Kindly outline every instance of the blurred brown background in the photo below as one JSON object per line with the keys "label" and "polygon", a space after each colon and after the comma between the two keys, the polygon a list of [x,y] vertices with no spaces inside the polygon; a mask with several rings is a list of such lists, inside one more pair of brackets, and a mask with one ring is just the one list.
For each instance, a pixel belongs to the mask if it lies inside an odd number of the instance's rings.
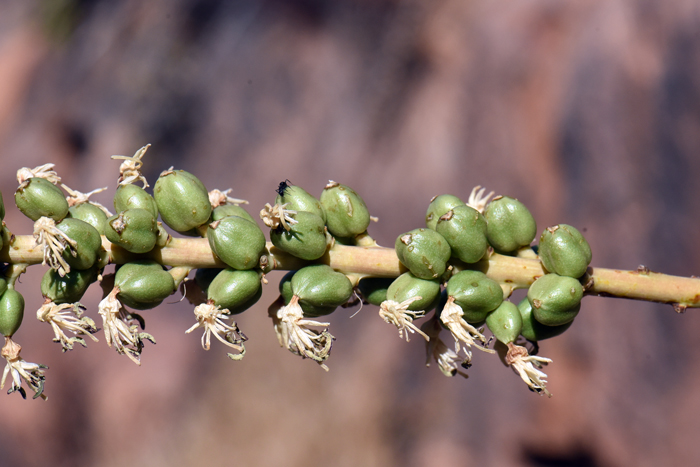
{"label": "blurred brown background", "polygon": [[[16,169],[54,161],[68,186],[85,191],[116,183],[118,165],[109,155],[130,154],[145,143],[153,144],[144,161],[150,183],[170,165],[196,173],[209,188],[234,188],[233,195],[249,199],[253,213],[274,200],[276,184],[287,178],[318,196],[328,178],[343,182],[360,192],[379,221],[369,231],[381,244],[391,245],[398,234],[421,225],[430,197],[447,192],[466,197],[476,184],[522,199],[534,213],[540,229],[563,221],[584,230],[594,252],[593,266],[633,269],[642,263],[653,270],[682,275],[700,274],[700,199],[696,185],[700,172],[700,5],[694,0],[483,1],[447,0],[149,0],[0,0],[0,185],[8,210],[6,221],[14,233],[30,233],[32,225],[13,208]],[[47,402],[23,400],[16,394],[0,397],[0,465],[44,466],[203,465],[372,466],[614,466],[699,465],[700,431],[700,311],[677,316],[669,306],[588,297],[574,326],[564,336],[542,343],[541,354],[555,360],[547,369],[553,399],[538,397],[494,357],[477,353],[469,379],[445,378],[435,366],[424,368],[424,345],[418,337],[407,343],[368,306],[350,321],[351,310],[339,310],[330,319],[336,340],[328,374],[278,347],[266,309],[276,295],[276,275],[259,304],[236,319],[250,339],[244,361],[230,362],[221,344],[204,353],[197,335],[183,334],[194,321],[190,304],[174,302],[144,314],[158,345],[146,344],[140,368],[99,341],[62,355],[49,327],[35,320],[42,267],[35,267],[22,279],[27,305],[24,327],[16,334],[26,360],[47,364]],[[95,287],[83,301],[96,320],[100,291]],[[111,205],[109,193],[96,198]]]}

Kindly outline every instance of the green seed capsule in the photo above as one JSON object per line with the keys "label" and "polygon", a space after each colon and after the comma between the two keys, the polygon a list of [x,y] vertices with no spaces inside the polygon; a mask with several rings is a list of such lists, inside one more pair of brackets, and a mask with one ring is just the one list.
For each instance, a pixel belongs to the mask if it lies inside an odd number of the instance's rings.
{"label": "green seed capsule", "polygon": [[440,294],[440,283],[436,280],[426,280],[418,278],[408,271],[398,277],[390,286],[387,291],[386,298],[399,303],[417,296],[423,297],[413,302],[409,305],[408,310],[412,311],[427,310],[433,307],[438,299]]}
{"label": "green seed capsule", "polygon": [[2,296],[8,288],[7,282],[5,278],[1,277],[0,278],[0,296]]}
{"label": "green seed capsule", "polygon": [[550,272],[575,278],[581,277],[586,271],[592,257],[590,246],[579,231],[570,225],[561,224],[545,229],[540,238],[539,248],[538,252],[543,265]]}
{"label": "green seed capsule", "polygon": [[521,315],[523,324],[521,334],[524,338],[530,341],[535,342],[539,341],[560,335],[570,327],[574,320],[559,326],[547,326],[542,324],[536,320],[532,312],[533,308],[528,299],[525,298],[517,305]]}
{"label": "green seed capsule", "polygon": [[211,283],[208,289],[208,298],[213,304],[229,310],[230,314],[237,314],[242,312],[249,308],[256,303],[262,294],[260,275],[257,271],[249,270],[242,271],[231,269],[225,269],[220,271],[216,277]]}
{"label": "green seed capsule", "polygon": [[289,271],[284,275],[279,284],[279,291],[284,300],[285,305],[289,304],[294,294],[292,290],[291,282],[294,275],[297,271]]}
{"label": "green seed capsule", "polygon": [[360,293],[366,302],[378,306],[387,299],[387,291],[389,287],[395,280],[391,278],[383,278],[370,277],[359,280],[358,287]]}
{"label": "green seed capsule", "polygon": [[515,341],[521,333],[523,322],[519,309],[516,305],[509,301],[503,301],[501,305],[495,310],[487,315],[486,320],[486,324],[496,338],[501,342],[505,344],[511,343]]}
{"label": "green seed capsule", "polygon": [[212,222],[219,220],[225,217],[234,216],[241,217],[254,223],[256,223],[256,221],[245,209],[240,206],[231,204],[219,206],[213,209],[211,218]]}
{"label": "green seed capsule", "polygon": [[508,253],[516,251],[520,248],[531,244],[537,233],[536,223],[533,216],[524,204],[517,200],[509,197],[500,196],[493,199],[485,208],[484,214],[487,224],[487,235],[489,243],[499,252]]}
{"label": "green seed capsule", "polygon": [[212,210],[207,191],[205,186],[197,177],[183,170],[162,172],[154,187],[154,198],[163,221],[174,230],[178,232],[186,232],[203,224],[209,220]]}
{"label": "green seed capsule", "polygon": [[97,230],[100,235],[104,235],[108,217],[103,210],[93,204],[87,202],[79,204],[70,207],[67,217],[81,220],[93,226]]}
{"label": "green seed capsule", "polygon": [[22,213],[33,221],[37,220],[41,217],[49,217],[57,222],[63,219],[67,215],[69,208],[68,204],[62,191],[50,182],[42,178],[35,177],[30,178],[20,185],[15,194],[15,203]]}
{"label": "green seed capsule", "polygon": [[211,283],[221,270],[222,269],[216,268],[200,268],[196,270],[195,277],[195,282],[204,293],[206,293]]}
{"label": "green seed capsule", "polygon": [[565,324],[573,320],[580,310],[580,303],[583,296],[583,288],[577,279],[552,273],[540,277],[531,285],[527,295],[528,300],[532,306],[534,317],[542,324],[549,326],[557,326]]}
{"label": "green seed capsule", "polygon": [[159,214],[155,199],[141,187],[133,184],[128,184],[126,185],[119,185],[114,196],[114,205],[116,212],[119,212],[135,208],[149,210],[155,219]]}
{"label": "green seed capsule", "polygon": [[322,218],[324,225],[326,222],[326,214],[324,209],[319,200],[317,199],[300,187],[293,185],[288,185],[285,181],[280,186],[275,202],[279,205],[287,204],[285,209],[300,212],[310,212]]}
{"label": "green seed capsule", "polygon": [[56,227],[77,243],[75,249],[65,249],[62,256],[72,269],[84,270],[90,268],[96,263],[102,244],[99,232],[91,225],[81,220],[68,217],[56,224]]}
{"label": "green seed capsule", "polygon": [[213,252],[225,263],[234,269],[245,270],[257,267],[260,258],[264,252],[266,244],[264,235],[257,224],[236,216],[230,216],[210,224],[207,233],[209,244]]}
{"label": "green seed capsule", "polygon": [[450,210],[439,219],[435,230],[445,238],[450,246],[452,251],[452,255],[466,263],[474,263],[479,261],[486,253],[489,246],[486,235],[487,225],[483,215],[471,207],[466,206],[458,206]]}
{"label": "green seed capsule", "polygon": [[334,236],[339,237],[354,237],[366,231],[370,221],[370,216],[366,205],[362,198],[353,190],[349,187],[331,181],[324,189],[320,197],[320,201],[326,214],[326,224],[330,233]]}
{"label": "green seed capsule", "polygon": [[82,270],[73,269],[62,277],[53,269],[47,270],[42,279],[41,284],[41,292],[44,298],[48,298],[53,302],[57,304],[79,302],[90,285],[97,280],[99,268],[95,267],[90,269]]}
{"label": "green seed capsule", "polygon": [[461,199],[456,196],[448,194],[445,194],[434,197],[431,201],[426,214],[426,226],[435,231],[439,218],[441,217],[449,211],[458,206],[462,206],[467,205]]}
{"label": "green seed capsule", "polygon": [[331,313],[339,306],[347,302],[352,295],[353,287],[349,279],[343,274],[335,271],[327,265],[311,265],[298,270],[291,279],[291,287],[294,294],[299,297],[299,304],[307,317],[313,317],[325,315]]}
{"label": "green seed capsule", "polygon": [[423,279],[434,279],[439,277],[446,271],[447,263],[451,255],[451,249],[446,239],[434,230],[421,228],[413,230],[399,236],[395,243],[395,250],[400,261],[417,277]]}
{"label": "green seed capsule", "polygon": [[466,270],[458,273],[451,277],[447,284],[447,290],[448,296],[454,297],[455,303],[461,307],[463,311],[463,317],[469,323],[479,323],[485,320],[488,314],[497,308],[503,301],[503,292],[499,284],[479,271]]}
{"label": "green seed capsule", "polygon": [[306,260],[314,260],[319,258],[325,254],[327,245],[324,222],[319,216],[310,212],[300,211],[293,216],[297,223],[291,225],[288,231],[281,225],[277,228],[270,231],[270,238],[272,243],[278,248],[298,258]]}
{"label": "green seed capsule", "polygon": [[116,244],[133,253],[145,253],[151,251],[154,247],[158,238],[158,233],[157,222],[149,210],[139,209],[129,209],[109,218],[105,230],[105,235],[109,241]]}
{"label": "green seed capsule", "polygon": [[21,325],[24,313],[24,298],[20,293],[13,289],[7,289],[0,299],[0,333],[6,337],[10,337],[18,330]]}
{"label": "green seed capsule", "polygon": [[125,264],[119,268],[115,276],[115,285],[119,290],[117,296],[123,304],[135,309],[141,310],[153,308],[158,305],[166,298],[175,291],[175,283],[171,275],[157,262],[148,260],[141,260]]}

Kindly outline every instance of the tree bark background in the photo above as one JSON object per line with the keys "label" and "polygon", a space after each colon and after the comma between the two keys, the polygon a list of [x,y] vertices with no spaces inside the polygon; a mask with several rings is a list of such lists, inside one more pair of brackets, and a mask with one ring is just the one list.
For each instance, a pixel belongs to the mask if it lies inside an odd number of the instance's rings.
{"label": "tree bark background", "polygon": [[[569,223],[584,231],[593,249],[593,266],[633,269],[642,263],[653,270],[678,275],[700,274],[700,199],[696,186],[700,169],[700,6],[692,0],[485,1],[345,0],[152,0],[70,0],[30,2],[5,0],[0,5],[0,187],[8,210],[6,221],[12,232],[30,233],[32,224],[12,207],[16,169],[54,161],[67,186],[83,191],[109,185],[110,191],[95,198],[109,206],[119,170],[111,154],[130,155],[145,143],[153,145],[143,160],[150,184],[170,165],[193,172],[210,188],[233,188],[233,196],[249,199],[252,215],[274,198],[276,185],[285,178],[317,195],[329,178],[354,187],[381,221],[369,230],[381,245],[392,245],[398,234],[422,225],[430,197],[446,192],[466,198],[475,184],[518,198],[531,208],[540,230],[557,223]],[[328,373],[278,347],[265,307],[277,297],[275,274],[258,305],[236,318],[249,339],[243,362],[229,362],[221,345],[204,352],[197,336],[183,333],[194,321],[191,305],[174,302],[143,314],[158,345],[146,345],[140,368],[99,341],[62,355],[49,328],[33,319],[41,300],[38,284],[43,268],[33,267],[19,286],[27,301],[25,322],[16,336],[26,360],[47,364],[47,404],[0,396],[0,465],[193,465],[445,465],[549,466],[696,465],[700,460],[700,393],[699,313],[691,309],[680,317],[668,306],[590,297],[569,332],[541,345],[541,354],[555,360],[547,369],[553,399],[539,398],[493,356],[476,354],[469,379],[445,378],[434,366],[424,368],[424,345],[417,336],[408,344],[368,306],[352,319],[353,310],[339,309],[330,318],[335,343]],[[101,293],[94,285],[83,302],[94,319]]]}

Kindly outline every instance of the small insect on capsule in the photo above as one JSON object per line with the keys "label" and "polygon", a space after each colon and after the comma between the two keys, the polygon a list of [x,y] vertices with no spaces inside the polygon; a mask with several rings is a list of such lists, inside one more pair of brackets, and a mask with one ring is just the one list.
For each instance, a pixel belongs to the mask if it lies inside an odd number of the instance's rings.
{"label": "small insect on capsule", "polygon": [[293,185],[291,181],[288,179],[283,180],[285,181],[280,182],[280,183],[276,191],[279,195],[280,196],[284,196],[284,193],[287,188],[291,185]]}

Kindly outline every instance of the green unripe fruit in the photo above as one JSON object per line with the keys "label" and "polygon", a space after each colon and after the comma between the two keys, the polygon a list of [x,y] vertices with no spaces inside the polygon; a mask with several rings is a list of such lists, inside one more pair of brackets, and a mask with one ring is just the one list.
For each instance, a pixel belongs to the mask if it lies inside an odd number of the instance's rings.
{"label": "green unripe fruit", "polygon": [[454,297],[454,302],[462,308],[464,319],[469,323],[479,323],[485,320],[488,314],[500,306],[503,301],[503,291],[498,283],[479,271],[466,270],[458,273],[451,277],[447,284],[446,288],[448,296]]}
{"label": "green unripe fruit", "polygon": [[327,245],[324,222],[320,217],[313,213],[304,211],[300,211],[293,215],[297,223],[291,224],[288,231],[281,225],[277,228],[270,231],[270,238],[272,243],[278,248],[298,258],[306,260],[314,260],[319,258],[325,254]]}
{"label": "green unripe fruit", "polygon": [[370,277],[359,280],[358,287],[360,293],[366,302],[378,306],[387,299],[387,291],[389,287],[395,280],[391,278],[383,278]]}
{"label": "green unripe fruit", "polygon": [[114,207],[117,213],[119,212],[135,208],[147,210],[157,219],[159,212],[154,198],[141,187],[133,184],[128,184],[126,185],[119,185],[114,196]]}
{"label": "green unripe fruit", "polygon": [[158,305],[166,298],[175,291],[175,283],[171,275],[157,262],[148,260],[142,260],[125,264],[119,268],[115,276],[115,287],[119,289],[117,296],[124,305],[141,310],[153,308]]}
{"label": "green unripe fruit", "polygon": [[242,271],[231,269],[223,269],[219,273],[208,287],[208,298],[213,304],[229,310],[230,314],[237,314],[242,312],[249,308],[256,303],[262,294],[260,275],[257,271],[249,270]]}
{"label": "green unripe fruit", "polygon": [[573,322],[573,320],[565,324],[557,326],[547,326],[542,324],[536,320],[532,312],[533,308],[528,299],[526,297],[517,305],[521,315],[523,324],[522,326],[521,335],[526,339],[533,342],[539,341],[560,335],[570,327]]}
{"label": "green unripe fruit", "polygon": [[585,273],[592,257],[590,246],[579,231],[570,225],[560,224],[553,227],[549,227],[541,234],[538,252],[543,265],[549,271],[564,276],[579,278]]}
{"label": "green unripe fruit", "polygon": [[583,296],[583,289],[578,280],[567,276],[562,276],[552,273],[539,277],[530,287],[527,294],[528,300],[532,306],[535,319],[542,324],[549,326],[557,326],[565,324],[573,320],[579,312],[581,300]]}
{"label": "green unripe fruit", "polygon": [[98,268],[96,267],[91,269],[81,270],[73,269],[62,277],[53,269],[49,269],[44,275],[41,282],[41,290],[42,296],[49,299],[56,304],[79,302],[90,285],[97,280]]}
{"label": "green unripe fruit", "polygon": [[435,230],[446,239],[452,250],[452,255],[466,263],[474,263],[479,261],[486,253],[489,246],[486,235],[487,225],[483,215],[471,206],[458,206],[450,210],[439,219]]}
{"label": "green unripe fruit", "polygon": [[0,221],[4,220],[5,214],[5,210],[4,203],[2,195],[2,193],[0,193]]}
{"label": "green unripe fruit", "polygon": [[285,209],[300,212],[310,212],[322,218],[324,225],[326,222],[326,214],[324,209],[319,200],[317,199],[300,187],[293,185],[289,185],[284,182],[280,186],[279,193],[275,201],[278,205],[288,204]]}
{"label": "green unripe fruit", "polygon": [[279,291],[284,300],[285,305],[289,303],[294,295],[291,284],[292,278],[297,271],[289,271],[284,275],[279,284]]}
{"label": "green unripe fruit", "polygon": [[221,270],[220,268],[200,268],[196,270],[195,277],[195,281],[196,283],[204,293],[206,293],[211,283]]}
{"label": "green unripe fruit", "polygon": [[22,213],[33,221],[37,220],[41,217],[48,217],[57,222],[63,219],[68,214],[69,207],[62,190],[43,178],[34,177],[30,178],[20,185],[15,194],[15,203]]}
{"label": "green unripe fruit", "polygon": [[330,233],[334,236],[339,237],[354,237],[366,231],[370,221],[370,216],[366,205],[362,198],[353,190],[350,187],[333,182],[330,182],[324,189],[320,197],[320,201],[326,214],[326,224]]}
{"label": "green unripe fruit", "polygon": [[56,227],[77,243],[74,249],[67,248],[63,251],[62,256],[72,269],[84,270],[91,268],[96,262],[102,245],[100,233],[91,225],[81,220],[68,217],[56,224]]}
{"label": "green unripe fruit", "polygon": [[335,271],[327,265],[311,265],[298,270],[291,279],[291,287],[294,294],[299,297],[299,304],[304,312],[305,316],[312,317],[321,316],[331,313],[339,306],[347,302],[352,295],[353,287],[349,279],[343,274]]}
{"label": "green unripe fruit", "polygon": [[219,206],[213,209],[211,218],[213,222],[221,219],[225,217],[234,216],[241,217],[254,223],[256,223],[256,221],[245,209],[240,206],[231,204]]}
{"label": "green unripe fruit", "polygon": [[516,305],[509,301],[503,301],[501,305],[492,312],[487,315],[486,320],[486,324],[496,338],[502,343],[507,344],[515,341],[521,333],[523,322],[519,309]]}
{"label": "green unripe fruit", "polygon": [[426,214],[426,226],[435,231],[439,218],[441,217],[449,211],[458,206],[462,206],[467,205],[461,199],[456,196],[448,194],[445,194],[434,197],[431,201]]}
{"label": "green unripe fruit", "polygon": [[505,253],[513,252],[524,246],[530,245],[536,236],[537,230],[535,219],[525,205],[516,199],[504,196],[500,196],[493,199],[485,208],[484,215],[487,225],[486,234],[489,242],[497,251]]}
{"label": "green unripe fruit", "polygon": [[230,216],[210,224],[207,233],[209,244],[213,252],[225,263],[234,269],[245,270],[257,267],[266,245],[264,234],[257,224],[236,216]]}
{"label": "green unripe fruit", "polygon": [[0,296],[2,296],[8,288],[7,282],[5,278],[1,277],[0,278]]}
{"label": "green unripe fruit", "polygon": [[399,236],[395,243],[395,247],[396,253],[400,261],[417,277],[423,279],[434,279],[439,277],[446,271],[447,263],[451,255],[451,249],[446,239],[434,230],[421,228],[413,230]]}
{"label": "green unripe fruit", "polygon": [[139,254],[151,251],[154,247],[158,238],[158,233],[157,222],[149,210],[139,209],[129,209],[109,218],[105,230],[105,235],[109,241],[116,244],[130,252]]}
{"label": "green unripe fruit", "polygon": [[24,298],[20,293],[13,289],[7,289],[0,299],[0,333],[6,337],[11,337],[19,328],[22,322],[24,311]]}
{"label": "green unripe fruit", "polygon": [[154,191],[154,198],[163,221],[174,230],[178,232],[186,232],[203,224],[209,220],[212,210],[207,191],[205,186],[197,177],[183,170],[171,170],[162,173],[155,184]]}
{"label": "green unripe fruit", "polygon": [[427,310],[433,307],[438,299],[440,294],[440,283],[436,280],[426,280],[418,278],[408,271],[399,276],[390,286],[387,291],[386,298],[399,303],[417,296],[423,297],[413,302],[409,305],[408,310],[412,311]]}
{"label": "green unripe fruit", "polygon": [[78,219],[89,224],[97,230],[100,235],[104,235],[108,217],[103,210],[93,204],[88,202],[79,204],[70,207],[67,217],[69,218]]}

